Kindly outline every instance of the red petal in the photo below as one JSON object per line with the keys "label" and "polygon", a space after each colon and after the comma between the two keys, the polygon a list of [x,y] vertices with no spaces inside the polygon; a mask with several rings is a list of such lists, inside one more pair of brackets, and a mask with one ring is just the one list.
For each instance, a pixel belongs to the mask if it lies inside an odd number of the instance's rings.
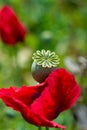
{"label": "red petal", "polygon": [[75,81],[74,76],[69,73],[65,70],[63,69],[58,69],[54,71],[53,71],[46,80],[45,83],[46,81],[46,89],[45,87],[43,92],[42,90],[41,96],[36,99],[31,105],[31,109],[35,112],[36,111],[42,115],[44,115],[47,119],[52,120],[56,118],[60,112],[61,112],[73,106],[75,102],[78,98],[80,94],[80,89],[76,82]]}
{"label": "red petal", "polygon": [[75,80],[73,76],[64,69],[56,69],[58,70],[54,70],[44,82],[44,83],[31,87],[27,87],[25,86],[21,88],[18,88],[12,87],[8,89],[1,89],[0,92],[0,97],[5,103],[7,105],[18,111],[20,111],[24,118],[29,122],[38,126],[46,126],[58,128],[64,129],[65,127],[62,126],[51,121],[57,117],[59,113],[73,106],[75,102],[78,98],[80,94],[80,89]]}
{"label": "red petal", "polygon": [[19,100],[15,99],[15,98],[10,96],[9,94],[5,95],[2,91],[0,94],[1,95],[3,95],[1,97],[3,101],[4,101],[6,105],[11,107],[18,111],[20,111],[20,112],[26,121],[31,122],[29,123],[39,126],[43,126],[52,127],[64,129],[67,127],[58,124],[54,122],[50,121],[43,116],[40,116],[39,113],[35,113],[31,110],[33,109],[31,109],[22,102]]}
{"label": "red petal", "polygon": [[22,24],[20,23],[15,13],[14,12],[9,6],[5,5],[2,9],[0,13],[0,34],[3,41],[3,42],[11,45],[15,44],[20,41],[23,42],[25,37],[26,31]]}
{"label": "red petal", "polygon": [[[18,100],[23,102],[24,104],[28,106],[31,105],[32,102],[38,97],[39,97],[39,96],[41,92],[44,88],[44,83],[40,84],[39,84],[33,87],[34,86],[29,87],[27,86],[28,87],[24,86],[20,88],[12,87],[8,88],[4,88],[0,89],[0,97],[3,98],[5,96],[9,96],[14,98]],[[9,102],[9,100],[6,101]]]}

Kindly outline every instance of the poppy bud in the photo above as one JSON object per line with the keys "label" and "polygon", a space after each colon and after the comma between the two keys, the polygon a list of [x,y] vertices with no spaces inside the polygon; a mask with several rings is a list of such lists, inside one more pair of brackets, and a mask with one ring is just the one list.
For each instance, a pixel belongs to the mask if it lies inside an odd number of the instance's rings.
{"label": "poppy bud", "polygon": [[19,42],[24,42],[25,37],[26,33],[26,29],[25,28],[19,20],[12,8],[7,5],[6,5],[1,9],[0,14],[0,36],[3,42],[8,45],[16,45],[18,41]]}
{"label": "poppy bud", "polygon": [[40,51],[38,50],[37,49],[36,53],[34,53],[32,58],[33,58],[34,61],[33,61],[31,69],[33,78],[38,82],[40,83],[44,81],[49,74],[55,69],[56,69],[57,65],[58,63],[59,65],[59,57],[54,53],[56,52],[52,52],[48,50],[46,52],[44,49]]}

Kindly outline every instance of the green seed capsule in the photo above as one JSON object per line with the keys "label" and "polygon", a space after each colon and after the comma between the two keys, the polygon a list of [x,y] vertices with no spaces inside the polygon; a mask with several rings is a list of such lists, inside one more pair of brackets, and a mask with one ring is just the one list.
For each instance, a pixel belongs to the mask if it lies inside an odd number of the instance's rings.
{"label": "green seed capsule", "polygon": [[40,83],[44,81],[51,72],[55,69],[56,69],[57,65],[58,63],[59,65],[59,58],[56,54],[55,56],[55,52],[50,52],[48,49],[47,51],[43,50],[39,51],[40,50],[36,51],[37,52],[33,54],[33,58],[34,62],[32,64],[31,70],[33,78],[38,82]]}
{"label": "green seed capsule", "polygon": [[49,74],[55,69],[57,68],[53,67],[49,68],[47,67],[43,67],[40,65],[39,65],[35,62],[33,62],[32,65],[31,69],[33,78],[38,82],[40,83],[44,81]]}

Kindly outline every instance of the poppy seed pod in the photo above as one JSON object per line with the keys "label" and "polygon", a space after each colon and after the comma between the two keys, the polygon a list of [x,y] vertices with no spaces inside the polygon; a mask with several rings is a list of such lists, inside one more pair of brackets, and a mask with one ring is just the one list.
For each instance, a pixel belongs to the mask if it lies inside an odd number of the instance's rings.
{"label": "poppy seed pod", "polygon": [[56,52],[50,52],[49,50],[45,51],[44,49],[40,51],[38,50],[37,49],[36,53],[34,53],[32,58],[33,58],[34,61],[33,61],[31,69],[32,75],[35,80],[40,83],[44,81],[51,72],[56,69],[57,65],[58,63],[59,65],[59,57],[54,53]]}
{"label": "poppy seed pod", "polygon": [[37,62],[33,62],[32,65],[32,70],[31,68],[32,72],[32,75],[35,80],[40,83],[44,81],[49,74],[55,69],[57,68],[55,67],[50,67],[52,68],[46,67],[42,67],[42,66],[37,64]]}

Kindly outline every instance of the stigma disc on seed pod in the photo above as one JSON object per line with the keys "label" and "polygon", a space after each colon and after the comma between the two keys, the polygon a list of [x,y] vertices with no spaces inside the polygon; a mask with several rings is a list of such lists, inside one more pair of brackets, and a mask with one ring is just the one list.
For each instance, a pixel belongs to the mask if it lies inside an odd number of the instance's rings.
{"label": "stigma disc on seed pod", "polygon": [[57,68],[57,64],[58,65],[60,60],[58,55],[55,54],[55,52],[50,52],[52,51],[48,50],[47,51],[43,49],[44,50],[39,51],[41,50],[38,50],[34,53],[32,59],[35,61],[33,61],[31,69],[33,78],[38,82],[40,83],[43,82],[52,71]]}

